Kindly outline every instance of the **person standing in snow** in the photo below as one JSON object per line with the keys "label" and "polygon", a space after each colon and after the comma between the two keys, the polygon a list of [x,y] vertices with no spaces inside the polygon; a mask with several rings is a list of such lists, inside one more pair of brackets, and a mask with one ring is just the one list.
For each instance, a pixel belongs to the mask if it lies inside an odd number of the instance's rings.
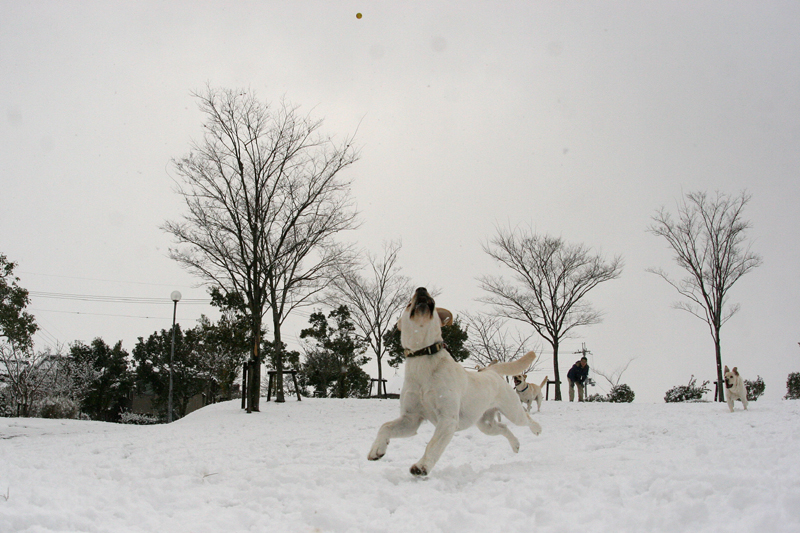
{"label": "person standing in snow", "polygon": [[588,361],[586,357],[583,357],[573,365],[567,374],[569,385],[569,400],[570,402],[574,401],[575,386],[577,383],[578,395],[578,402],[584,402],[586,382],[589,370]]}

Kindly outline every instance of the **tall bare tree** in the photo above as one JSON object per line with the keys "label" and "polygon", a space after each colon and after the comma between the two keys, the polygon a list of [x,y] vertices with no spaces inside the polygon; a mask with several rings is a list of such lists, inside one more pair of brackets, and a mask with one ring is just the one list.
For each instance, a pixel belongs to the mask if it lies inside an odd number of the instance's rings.
{"label": "tall bare tree", "polygon": [[[740,308],[739,304],[727,305],[728,293],[732,286],[744,275],[762,263],[761,257],[751,251],[744,232],[751,227],[749,221],[743,219],[743,211],[752,196],[744,191],[737,198],[718,192],[711,199],[706,192],[690,192],[677,204],[678,216],[676,221],[663,206],[653,217],[654,222],[648,229],[652,234],[666,238],[678,265],[687,272],[687,276],[679,280],[673,280],[663,269],[649,268],[649,272],[659,275],[688,300],[675,303],[675,308],[684,310],[707,323],[714,342],[718,384],[723,381],[720,332],[721,328]],[[724,401],[724,386],[718,388],[718,401]]]}
{"label": "tall bare tree", "polygon": [[[408,301],[413,289],[410,278],[400,274],[401,268],[397,265],[398,253],[402,246],[401,241],[392,241],[384,244],[382,258],[372,254],[367,255],[367,275],[363,276],[355,269],[342,269],[333,282],[328,301],[333,306],[346,305],[350,311],[351,319],[375,355],[378,367],[378,379],[383,380],[382,360],[388,349],[383,341],[384,335],[390,331],[395,325],[399,314]],[[383,395],[381,385],[382,381],[378,381],[379,395]]]}
{"label": "tall bare tree", "polygon": [[[527,353],[533,334],[526,336],[517,331],[513,337],[507,328],[507,320],[501,317],[484,314],[476,314],[464,313],[463,318],[466,330],[469,336],[465,346],[470,354],[470,359],[474,360],[479,366],[484,367],[494,362],[504,362],[516,359]],[[541,362],[541,350],[534,348],[539,356],[528,371],[537,368]]]}
{"label": "tall bare tree", "polygon": [[555,400],[562,400],[558,356],[561,342],[570,335],[575,328],[600,322],[601,316],[585,299],[588,292],[599,284],[619,277],[622,270],[622,258],[617,256],[607,262],[598,254],[593,254],[589,248],[581,244],[567,244],[562,239],[534,233],[532,229],[521,228],[505,230],[498,228],[497,235],[484,246],[484,251],[512,271],[513,281],[508,281],[499,276],[484,276],[479,279],[481,286],[490,295],[479,300],[493,305],[495,314],[529,324],[552,346],[554,371],[556,386]]}
{"label": "tall bare tree", "polygon": [[[169,250],[171,257],[190,271],[229,294],[241,294],[251,320],[253,369],[248,389],[248,410],[259,410],[261,354],[258,349],[263,320],[269,311],[275,346],[282,347],[281,326],[292,310],[307,303],[328,285],[331,273],[341,262],[350,260],[349,250],[335,244],[331,238],[337,233],[355,227],[356,214],[350,194],[350,182],[339,175],[359,158],[350,136],[339,143],[319,132],[323,122],[299,114],[298,109],[284,102],[276,106],[261,102],[248,91],[209,88],[205,92],[194,94],[205,117],[205,134],[202,142],[192,142],[190,154],[173,162],[182,182],[177,186],[189,212],[178,222],[165,222],[163,229],[174,236],[178,247]],[[281,353],[277,357],[277,401],[284,402]]]}

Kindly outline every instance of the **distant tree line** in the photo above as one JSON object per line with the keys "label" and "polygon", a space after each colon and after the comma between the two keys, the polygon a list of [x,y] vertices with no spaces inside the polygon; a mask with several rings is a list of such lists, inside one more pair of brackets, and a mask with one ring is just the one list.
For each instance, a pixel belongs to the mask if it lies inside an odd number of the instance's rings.
{"label": "distant tree line", "polygon": [[[177,416],[185,412],[190,398],[202,393],[211,398],[228,398],[244,362],[250,365],[250,379],[242,384],[246,410],[258,412],[262,386],[261,367],[276,370],[276,400],[284,401],[283,369],[299,369],[301,393],[343,397],[369,394],[369,378],[360,367],[373,357],[378,364],[378,380],[383,380],[383,361],[395,367],[404,361],[395,324],[415,285],[399,271],[400,240],[385,244],[382,257],[339,243],[336,236],[359,226],[348,170],[360,157],[352,135],[337,140],[322,133],[322,121],[300,113],[299,108],[284,101],[276,105],[260,101],[251,91],[209,88],[194,95],[204,116],[204,133],[185,156],[173,160],[186,210],[179,220],[165,222],[162,228],[175,239],[169,255],[211,288],[213,302],[224,312],[218,324],[203,318],[194,329],[176,329],[176,355],[172,369]],[[607,259],[587,245],[536,232],[532,225],[497,229],[482,248],[500,267],[498,273],[477,278],[484,293],[476,298],[490,307],[484,314],[464,314],[442,331],[455,360],[471,358],[477,366],[523,354],[531,337],[537,336],[551,346],[556,400],[561,400],[560,347],[578,328],[600,323],[602,316],[587,296],[598,285],[621,277],[623,261],[620,255]],[[27,294],[13,275],[14,265],[1,256],[0,356],[5,364],[3,397],[11,395],[18,412],[29,412],[47,391],[68,390],[59,395],[78,405],[82,413],[100,419],[117,419],[124,408],[122,398],[134,392],[152,394],[154,406],[163,413],[171,333],[164,329],[138,341],[130,355],[99,340],[42,353],[34,352],[31,339],[37,328],[33,316],[26,312]],[[745,234],[751,225],[742,215],[751,196],[744,191],[738,196],[690,192],[677,203],[677,217],[661,207],[647,230],[666,241],[685,277],[676,279],[664,269],[649,269],[674,287],[684,299],[674,306],[705,321],[714,341],[717,383],[721,383],[721,328],[740,308],[728,302],[734,282],[761,264],[761,257],[751,251]],[[282,331],[286,318],[303,306],[326,306],[311,313],[308,327],[301,332],[303,354],[288,349]],[[508,336],[508,324],[518,324],[529,333]],[[615,382],[613,398],[633,398]],[[718,386],[718,400],[724,400],[724,389]]]}

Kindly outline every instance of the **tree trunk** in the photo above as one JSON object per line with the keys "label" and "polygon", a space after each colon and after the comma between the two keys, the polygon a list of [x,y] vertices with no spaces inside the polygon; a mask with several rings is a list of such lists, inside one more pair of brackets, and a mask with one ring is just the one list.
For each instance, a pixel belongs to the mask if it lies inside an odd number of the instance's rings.
{"label": "tree trunk", "polygon": [[259,314],[254,314],[253,325],[253,352],[252,363],[250,367],[248,385],[248,406],[247,413],[254,411],[259,413],[261,376],[261,355],[259,350],[261,323],[259,318]]}
{"label": "tree trunk", "polygon": [[715,333],[714,337],[716,356],[718,391],[717,401],[721,402],[725,402],[725,390],[722,367],[721,356],[721,348],[719,328],[715,328]]}
{"label": "tree trunk", "polygon": [[558,343],[552,343],[553,351],[553,358],[555,381],[555,401],[562,401],[561,386],[558,358]]}
{"label": "tree trunk", "polygon": [[275,384],[276,402],[281,403],[285,402],[283,382],[283,350],[281,332],[281,326],[279,321],[275,315],[273,318],[274,338],[275,360],[275,371],[276,369]]}
{"label": "tree trunk", "polygon": [[382,344],[378,343],[378,347],[376,353],[376,357],[378,365],[378,397],[385,398],[385,396],[381,387],[383,382],[382,373],[381,350],[381,345]]}

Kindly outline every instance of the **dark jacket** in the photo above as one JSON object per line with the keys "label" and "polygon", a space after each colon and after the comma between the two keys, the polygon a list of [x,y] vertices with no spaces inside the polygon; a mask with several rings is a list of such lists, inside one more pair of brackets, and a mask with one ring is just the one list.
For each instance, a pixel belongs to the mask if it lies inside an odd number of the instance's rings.
{"label": "dark jacket", "polygon": [[574,382],[583,384],[586,380],[588,375],[589,370],[589,366],[581,367],[580,362],[576,362],[569,371],[567,375],[568,379]]}

